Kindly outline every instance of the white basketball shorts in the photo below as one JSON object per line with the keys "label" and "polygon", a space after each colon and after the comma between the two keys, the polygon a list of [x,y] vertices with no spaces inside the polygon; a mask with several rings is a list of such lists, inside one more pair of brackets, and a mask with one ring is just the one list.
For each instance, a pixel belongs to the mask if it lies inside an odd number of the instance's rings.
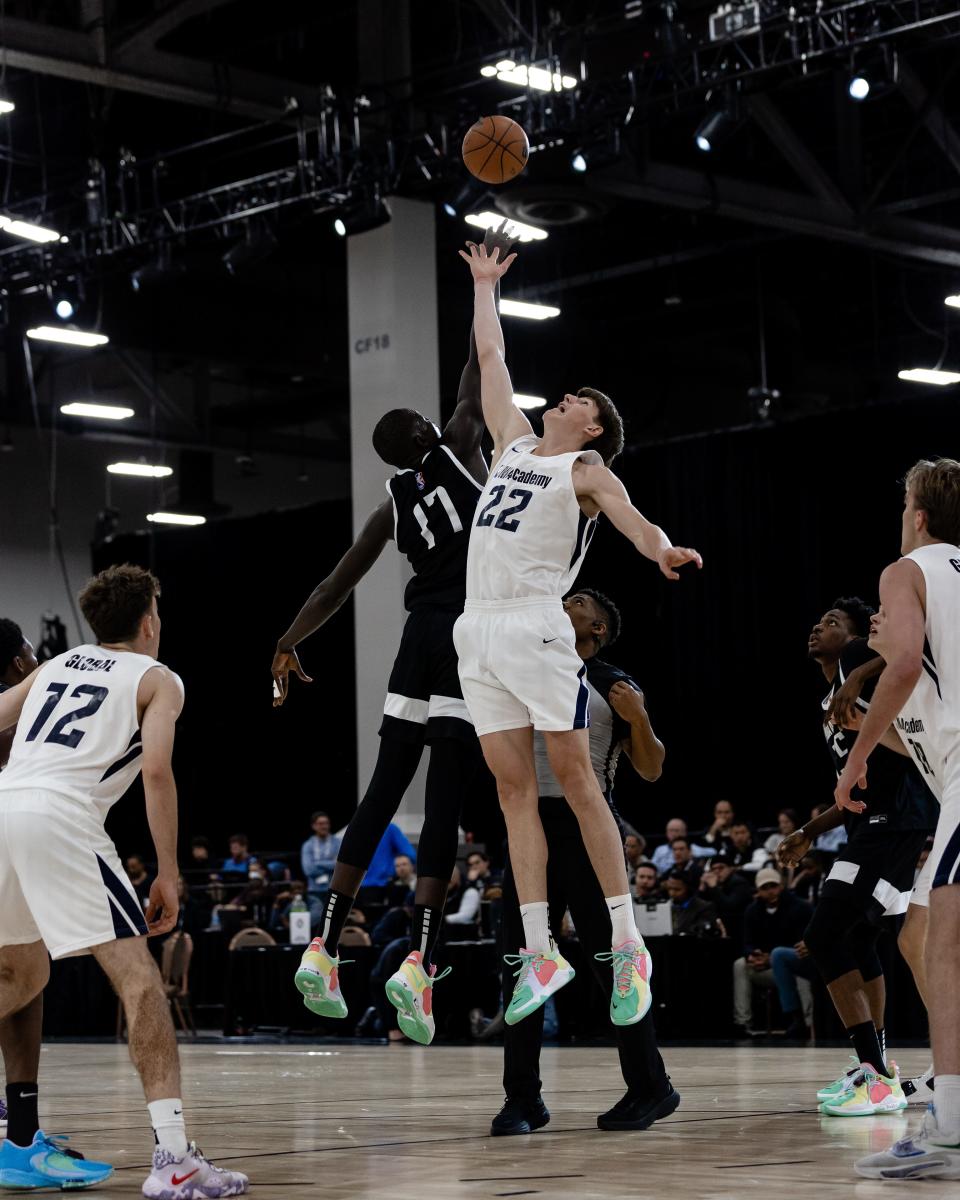
{"label": "white basketball shorts", "polygon": [[945,783],[941,804],[940,814],[928,865],[932,863],[931,889],[960,883],[960,765],[956,766],[948,759],[948,778]]}
{"label": "white basketball shorts", "polygon": [[458,654],[460,679],[463,696],[478,736],[500,731],[530,727],[547,732],[586,728],[589,724],[588,690],[585,680],[585,665],[576,651],[574,631],[559,599],[538,598],[494,602],[468,601],[454,628],[454,643]]}
{"label": "white basketball shorts", "polygon": [[97,817],[72,800],[48,791],[24,790],[0,792],[0,947],[43,941],[53,959],[77,954],[121,937],[147,935],[144,911],[121,865],[114,846]]}

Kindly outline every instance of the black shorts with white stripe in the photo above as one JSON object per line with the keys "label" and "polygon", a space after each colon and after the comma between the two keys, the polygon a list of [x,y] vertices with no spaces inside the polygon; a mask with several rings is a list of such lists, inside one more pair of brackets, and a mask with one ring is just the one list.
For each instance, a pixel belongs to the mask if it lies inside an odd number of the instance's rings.
{"label": "black shorts with white stripe", "polygon": [[875,922],[904,914],[909,903],[920,854],[926,844],[928,833],[924,830],[866,831],[842,846],[823,886],[821,894],[856,904],[868,919]]}
{"label": "black shorts with white stripe", "polygon": [[441,738],[472,740],[476,735],[461,691],[456,650],[453,643],[453,628],[460,613],[459,609],[424,606],[415,608],[407,618],[389,682],[380,735],[427,744]]}

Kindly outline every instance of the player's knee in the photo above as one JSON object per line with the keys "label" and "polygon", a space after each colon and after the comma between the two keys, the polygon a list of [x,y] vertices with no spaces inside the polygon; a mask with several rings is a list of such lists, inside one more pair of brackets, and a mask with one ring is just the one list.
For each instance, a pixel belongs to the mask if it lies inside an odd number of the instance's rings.
{"label": "player's knee", "polygon": [[506,780],[500,779],[498,783],[498,793],[501,809],[506,813],[518,812],[526,808],[536,808],[538,801],[537,787],[532,781],[519,779],[513,780]]}

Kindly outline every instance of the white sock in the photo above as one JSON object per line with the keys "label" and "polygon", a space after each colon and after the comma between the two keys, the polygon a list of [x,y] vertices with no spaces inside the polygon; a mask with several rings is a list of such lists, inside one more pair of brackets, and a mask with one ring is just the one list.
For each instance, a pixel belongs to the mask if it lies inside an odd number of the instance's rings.
{"label": "white sock", "polygon": [[182,1100],[177,1098],[150,1101],[147,1106],[158,1145],[167,1150],[177,1158],[183,1158],[188,1149],[183,1112]]}
{"label": "white sock", "polygon": [[937,1073],[935,1079],[934,1104],[939,1132],[952,1136],[960,1134],[960,1075],[949,1075]]}
{"label": "white sock", "polygon": [[640,942],[640,936],[636,927],[632,899],[629,893],[624,895],[605,898],[612,924],[612,946],[615,948],[628,941]]}
{"label": "white sock", "polygon": [[541,952],[547,952],[551,949],[548,903],[545,901],[522,904],[520,908],[524,931],[525,949]]}

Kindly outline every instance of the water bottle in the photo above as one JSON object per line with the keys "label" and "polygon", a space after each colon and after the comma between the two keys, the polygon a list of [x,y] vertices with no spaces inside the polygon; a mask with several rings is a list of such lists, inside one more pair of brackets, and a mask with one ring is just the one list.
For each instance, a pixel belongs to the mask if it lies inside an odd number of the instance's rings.
{"label": "water bottle", "polygon": [[302,894],[298,893],[294,898],[289,909],[289,940],[291,944],[308,944],[311,939],[311,922],[309,909]]}

